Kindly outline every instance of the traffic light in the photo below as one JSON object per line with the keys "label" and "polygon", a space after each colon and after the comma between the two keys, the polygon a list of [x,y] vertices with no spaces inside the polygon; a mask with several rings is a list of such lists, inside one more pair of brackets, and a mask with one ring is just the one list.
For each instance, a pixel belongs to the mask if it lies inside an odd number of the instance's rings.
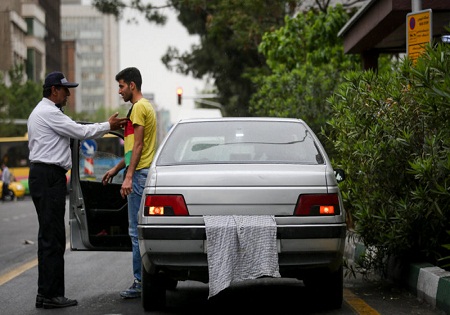
{"label": "traffic light", "polygon": [[178,99],[178,105],[181,105],[182,99],[182,97],[183,89],[180,87],[176,89],[178,90],[176,91]]}

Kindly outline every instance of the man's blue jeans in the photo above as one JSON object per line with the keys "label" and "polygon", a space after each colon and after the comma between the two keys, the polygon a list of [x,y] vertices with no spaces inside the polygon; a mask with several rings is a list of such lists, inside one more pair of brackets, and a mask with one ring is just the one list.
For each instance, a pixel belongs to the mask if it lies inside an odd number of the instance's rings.
{"label": "man's blue jeans", "polygon": [[132,251],[133,273],[136,280],[141,281],[141,259],[138,240],[138,232],[137,228],[138,222],[138,214],[139,210],[146,179],[148,174],[148,168],[135,171],[133,176],[132,183],[132,193],[128,197],[128,206],[129,228],[129,234],[131,238],[132,244]]}

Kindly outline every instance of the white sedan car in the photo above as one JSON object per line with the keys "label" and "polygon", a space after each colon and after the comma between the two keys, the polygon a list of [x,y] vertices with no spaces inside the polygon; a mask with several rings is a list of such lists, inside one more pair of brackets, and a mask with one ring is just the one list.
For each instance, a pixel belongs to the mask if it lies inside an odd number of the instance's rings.
{"label": "white sedan car", "polygon": [[[321,143],[305,122],[299,119],[279,118],[212,118],[181,120],[173,126],[156,152],[146,183],[139,214],[139,238],[142,261],[142,304],[146,311],[165,308],[166,290],[176,285],[177,281],[192,280],[209,283],[209,299],[219,293],[232,283],[263,277],[281,277],[301,279],[309,289],[332,308],[341,308],[343,296],[343,258],[346,230],[345,214],[336,174],[342,179],[344,174],[339,170],[334,170]],[[71,211],[72,250],[130,250],[130,242],[127,236],[127,224],[125,204],[120,202],[118,190],[120,183],[104,186],[98,181],[83,178],[80,153],[75,150],[72,174]]]}

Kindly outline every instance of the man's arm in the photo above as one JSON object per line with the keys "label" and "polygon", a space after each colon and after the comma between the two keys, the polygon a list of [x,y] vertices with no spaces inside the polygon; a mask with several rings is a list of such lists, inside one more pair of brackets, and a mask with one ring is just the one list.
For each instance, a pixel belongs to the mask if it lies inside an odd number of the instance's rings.
{"label": "man's arm", "polygon": [[137,125],[133,125],[134,129],[134,142],[131,159],[127,171],[126,176],[122,185],[121,192],[122,197],[129,195],[132,191],[132,178],[138,164],[141,158],[143,146],[144,136],[144,126]]}

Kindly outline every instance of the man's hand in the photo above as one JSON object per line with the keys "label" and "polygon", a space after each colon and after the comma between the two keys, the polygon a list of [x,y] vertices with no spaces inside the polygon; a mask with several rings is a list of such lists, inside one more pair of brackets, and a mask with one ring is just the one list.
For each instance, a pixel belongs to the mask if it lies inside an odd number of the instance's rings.
{"label": "man's hand", "polygon": [[109,121],[110,126],[110,130],[116,130],[120,129],[124,127],[128,119],[129,118],[118,118],[118,112],[117,112],[111,116],[108,121]]}
{"label": "man's hand", "polygon": [[120,193],[122,197],[122,198],[126,199],[124,198],[132,193],[132,179],[127,177],[126,177],[123,182],[121,188]]}
{"label": "man's hand", "polygon": [[114,177],[117,173],[114,169],[109,169],[104,175],[102,179],[103,186],[104,185],[108,185],[106,184],[111,183]]}

